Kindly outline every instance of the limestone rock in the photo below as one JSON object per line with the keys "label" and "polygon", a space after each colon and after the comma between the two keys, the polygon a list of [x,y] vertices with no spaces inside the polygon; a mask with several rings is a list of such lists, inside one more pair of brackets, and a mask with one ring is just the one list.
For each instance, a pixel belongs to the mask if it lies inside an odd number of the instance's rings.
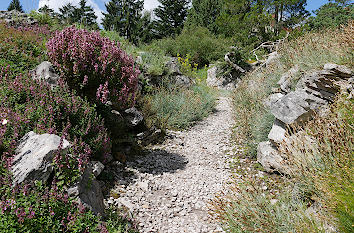
{"label": "limestone rock", "polygon": [[172,81],[175,85],[183,87],[190,87],[193,83],[193,81],[188,77],[184,75],[178,75],[174,77]]}
{"label": "limestone rock", "polygon": [[329,102],[331,102],[336,94],[340,91],[341,87],[340,82],[347,82],[352,77],[352,73],[350,69],[344,66],[333,64],[324,64],[324,70],[310,73],[300,80],[296,87],[296,90],[304,90],[309,93],[315,96],[323,99]]}
{"label": "limestone rock", "polygon": [[104,205],[103,200],[104,198],[99,184],[95,177],[94,171],[91,164],[89,164],[80,178],[78,182],[67,190],[69,197],[75,198],[78,202],[82,204],[87,208],[91,210],[96,214],[104,215]]}
{"label": "limestone rock", "polygon": [[180,66],[179,63],[178,58],[174,57],[169,57],[167,63],[166,61],[165,66],[167,69],[169,74],[176,75],[180,75],[182,74],[180,70]]}
{"label": "limestone rock", "polygon": [[275,60],[279,58],[279,54],[275,51],[275,52],[270,53],[268,56],[267,60],[265,62],[266,66],[268,66],[274,62]]}
{"label": "limestone rock", "polygon": [[266,171],[272,173],[276,171],[283,174],[290,174],[290,172],[289,168],[286,163],[286,160],[281,156],[276,147],[273,146],[271,142],[267,141],[263,142],[262,142],[258,145],[257,152],[257,160],[263,167]]}
{"label": "limestone rock", "polygon": [[38,23],[38,21],[30,17],[25,13],[22,13],[16,10],[11,10],[13,11],[0,11],[0,21],[2,20],[6,22],[9,25],[15,27],[19,27],[24,26],[33,25]]}
{"label": "limestone rock", "polygon": [[286,93],[290,92],[292,78],[299,72],[299,67],[300,66],[296,65],[293,67],[287,72],[283,74],[277,84],[280,85],[280,89],[284,92]]}
{"label": "limestone rock", "polygon": [[284,94],[280,93],[276,93],[272,94],[265,100],[263,104],[264,104],[265,107],[270,108],[272,105],[273,104],[284,96]]}
{"label": "limestone rock", "polygon": [[143,114],[134,107],[127,109],[124,112],[124,117],[129,127],[135,127],[142,123],[144,119]]}
{"label": "limestone rock", "polygon": [[285,138],[286,129],[284,123],[276,119],[268,136],[268,139],[272,142],[278,144],[280,144]]}
{"label": "limestone rock", "polygon": [[32,71],[32,79],[37,80],[42,80],[44,81],[53,87],[57,86],[58,85],[59,75],[55,73],[53,65],[49,62],[48,61],[44,61],[39,65]]}
{"label": "limestone rock", "polygon": [[290,124],[299,123],[308,120],[311,116],[314,111],[319,109],[322,106],[326,105],[328,103],[326,101],[315,96],[309,94],[304,91],[298,90],[300,91],[295,91],[288,94],[283,97],[274,103],[270,107],[271,113],[279,120],[286,124]]}
{"label": "limestone rock", "polygon": [[[57,152],[60,145],[61,138],[59,136],[52,134],[46,134],[38,135],[31,131],[24,136],[19,142],[11,169],[14,177],[14,183],[20,183],[24,181],[32,181],[37,180],[41,181],[46,182],[53,170],[52,163],[54,157]],[[70,143],[68,141],[64,140],[62,144],[62,149],[61,153],[65,153],[66,149],[70,147]]]}
{"label": "limestone rock", "polygon": [[95,177],[98,177],[104,169],[105,167],[101,162],[97,161],[91,161],[90,164],[91,162],[91,166],[93,171],[92,171]]}
{"label": "limestone rock", "polygon": [[345,66],[341,65],[334,64],[330,63],[328,63],[324,65],[324,69],[329,71],[334,74],[344,78],[349,78],[353,76],[353,74],[352,70]]}

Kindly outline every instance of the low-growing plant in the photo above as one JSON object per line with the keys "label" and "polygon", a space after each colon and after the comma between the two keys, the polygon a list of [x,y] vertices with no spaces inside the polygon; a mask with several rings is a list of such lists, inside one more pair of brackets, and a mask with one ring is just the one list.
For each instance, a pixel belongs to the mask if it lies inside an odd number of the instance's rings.
{"label": "low-growing plant", "polygon": [[106,229],[102,221],[90,211],[86,211],[82,205],[76,203],[69,199],[68,195],[62,193],[55,187],[49,188],[39,182],[31,185],[24,185],[12,187],[12,184],[8,182],[8,177],[1,176],[0,179],[0,230],[2,232],[85,232],[100,232]]}
{"label": "low-growing plant", "polygon": [[225,231],[230,232],[280,232],[325,232],[324,224],[313,216],[306,213],[308,203],[306,201],[298,200],[292,196],[291,186],[282,190],[281,194],[276,195],[268,191],[262,189],[260,182],[254,180],[254,177],[251,178],[246,175],[241,178],[235,178],[230,182],[230,186],[225,193],[221,193],[216,199],[211,202],[212,213],[221,223]]}
{"label": "low-growing plant", "polygon": [[148,112],[154,112],[149,116],[151,117],[159,119],[159,122],[166,122],[167,128],[178,129],[184,129],[194,124],[198,121],[209,115],[213,111],[215,104],[215,93],[207,87],[202,85],[196,85],[189,89],[188,88],[168,87],[161,86],[150,95],[144,97],[144,106],[149,107]]}
{"label": "low-growing plant", "polygon": [[295,138],[288,140],[288,143],[282,143],[281,151],[286,154],[289,159],[289,163],[293,166],[293,175],[305,185],[314,189],[314,199],[318,202],[334,216],[335,216],[338,229],[342,232],[352,232],[354,221],[354,197],[353,193],[354,185],[354,165],[353,167],[354,155],[353,151],[354,145],[354,131],[353,127],[354,123],[354,98],[348,99],[346,94],[342,94],[331,108],[331,112],[327,116],[321,117],[317,117],[305,125],[300,133]]}
{"label": "low-growing plant", "polygon": [[46,40],[51,34],[47,27],[42,27],[36,26],[15,28],[8,26],[4,23],[0,23],[0,67],[10,65],[12,70],[14,73],[21,72],[27,72],[32,69],[36,66],[42,61],[46,59],[46,53],[45,44]]}
{"label": "low-growing plant", "polygon": [[106,104],[109,100],[116,108],[120,109],[134,104],[137,87],[138,79],[140,72],[133,58],[120,48],[120,44],[109,39],[101,36],[99,32],[90,32],[86,30],[81,30],[74,27],[69,27],[60,32],[56,32],[55,36],[47,42],[47,46],[49,59],[59,70],[62,78],[66,81],[71,89],[76,90],[79,95],[88,97],[90,101],[96,102],[96,100],[101,103]]}
{"label": "low-growing plant", "polygon": [[28,132],[33,131],[39,134],[49,133],[58,135],[71,142],[70,154],[65,157],[59,154],[55,158],[55,166],[58,172],[64,175],[64,180],[66,184],[74,181],[83,170],[90,159],[95,158],[103,161],[108,158],[111,148],[110,140],[102,118],[98,116],[94,108],[86,101],[70,92],[62,82],[59,88],[54,91],[51,90],[50,86],[39,81],[35,81],[24,75],[13,77],[8,75],[8,69],[3,68],[0,74],[0,100],[2,104],[0,108],[0,151],[1,159],[5,161],[10,166],[18,140]]}

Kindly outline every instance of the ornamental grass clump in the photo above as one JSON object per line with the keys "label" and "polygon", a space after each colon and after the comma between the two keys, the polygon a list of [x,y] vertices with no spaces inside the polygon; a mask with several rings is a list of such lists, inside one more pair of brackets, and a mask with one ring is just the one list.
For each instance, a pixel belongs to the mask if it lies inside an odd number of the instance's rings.
{"label": "ornamental grass clump", "polygon": [[69,27],[61,31],[56,33],[54,37],[48,41],[47,46],[49,60],[56,66],[71,89],[76,90],[79,95],[88,97],[90,101],[106,104],[110,101],[114,107],[120,109],[134,104],[138,81],[138,77],[140,73],[139,69],[135,65],[134,59],[121,49],[119,42],[115,42],[105,37],[102,37],[99,32],[91,32],[73,27]]}

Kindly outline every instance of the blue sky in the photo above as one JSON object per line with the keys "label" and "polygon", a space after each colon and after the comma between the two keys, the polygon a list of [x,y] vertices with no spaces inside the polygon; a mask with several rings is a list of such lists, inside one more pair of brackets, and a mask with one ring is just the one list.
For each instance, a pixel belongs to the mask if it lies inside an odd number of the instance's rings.
{"label": "blue sky", "polygon": [[[47,4],[51,7],[55,9],[69,2],[76,3],[80,2],[78,1],[80,0],[20,0],[20,1],[26,12],[29,12],[30,10],[37,9],[38,5],[42,5]],[[100,12],[106,9],[104,5],[105,3],[106,2],[110,0],[88,0],[88,3],[94,8],[96,13],[99,17],[102,16]],[[322,5],[328,2],[328,0],[308,0],[307,3],[307,10],[312,11],[317,9]],[[146,9],[150,10],[154,8],[158,5],[158,1],[156,0],[145,0],[145,9]],[[11,1],[12,0],[0,0],[0,10],[6,10]]]}

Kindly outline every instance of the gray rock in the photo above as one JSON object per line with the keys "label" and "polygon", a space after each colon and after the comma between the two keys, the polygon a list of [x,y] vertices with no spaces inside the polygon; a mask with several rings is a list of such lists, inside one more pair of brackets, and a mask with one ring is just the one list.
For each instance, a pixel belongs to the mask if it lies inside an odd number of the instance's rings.
{"label": "gray rock", "polygon": [[330,63],[328,63],[324,65],[324,69],[331,72],[331,73],[339,76],[343,78],[349,78],[353,76],[353,74],[352,70],[345,66],[341,65],[334,64]]}
{"label": "gray rock", "polygon": [[69,197],[74,198],[80,203],[84,205],[84,206],[92,211],[96,214],[104,215],[104,204],[103,200],[104,198],[99,184],[95,177],[92,166],[88,165],[84,172],[79,179],[78,182],[67,190]]}
{"label": "gray rock", "polygon": [[273,146],[271,142],[267,141],[263,142],[262,142],[258,145],[257,152],[257,160],[263,167],[266,171],[272,173],[276,171],[283,174],[290,174],[290,171],[288,165],[286,164],[286,160],[281,156],[276,147]]}
{"label": "gray rock", "polygon": [[272,142],[278,144],[279,144],[285,139],[286,127],[282,122],[276,119],[268,136],[268,139]]}
{"label": "gray rock", "polygon": [[206,81],[208,86],[213,87],[224,90],[232,90],[236,88],[238,80],[238,78],[233,77],[233,73],[225,74],[223,74],[223,72],[219,66],[218,64],[210,66],[210,67],[207,72],[207,79]]}
{"label": "gray rock", "polygon": [[30,17],[25,13],[22,13],[16,10],[11,10],[13,11],[0,11],[0,20],[4,20],[8,25],[15,27],[19,27],[24,26],[33,25],[38,23],[38,21]]}
{"label": "gray rock", "polygon": [[284,92],[286,93],[290,92],[291,84],[291,82],[293,78],[299,71],[299,67],[300,66],[296,65],[293,67],[287,72],[283,74],[277,84],[280,85],[280,89]]}
{"label": "gray rock", "polygon": [[173,57],[169,57],[167,63],[166,61],[165,66],[167,69],[169,74],[176,75],[180,75],[182,74],[180,70],[180,65],[178,59],[179,58]]}
{"label": "gray rock", "polygon": [[143,114],[134,107],[127,109],[123,112],[125,112],[124,117],[129,127],[135,127],[142,123],[144,119]]}
{"label": "gray rock", "polygon": [[174,79],[172,81],[175,85],[184,87],[188,87],[192,86],[193,82],[190,78],[184,75],[178,75],[172,78]]}
{"label": "gray rock", "polygon": [[272,105],[273,104],[284,96],[284,94],[280,93],[276,93],[272,94],[265,100],[263,104],[264,104],[265,107],[270,108]]}
{"label": "gray rock", "polygon": [[93,172],[94,176],[97,177],[99,176],[104,169],[105,167],[101,162],[97,161],[92,161],[90,162]]}
{"label": "gray rock", "polygon": [[272,104],[270,107],[271,113],[279,120],[286,124],[290,124],[299,123],[308,120],[316,109],[317,110],[322,106],[326,105],[327,103],[326,101],[315,96],[309,94],[304,91],[296,91],[288,94]]}
{"label": "gray rock", "polygon": [[[14,179],[14,184],[20,183],[24,181],[33,181],[37,180],[41,181],[46,182],[53,170],[52,164],[54,157],[58,151],[60,144],[61,139],[59,136],[51,134],[46,134],[38,135],[31,131],[24,136],[19,142],[13,162],[11,169]],[[63,140],[61,153],[65,153],[70,146],[70,142]]]}
{"label": "gray rock", "polygon": [[32,79],[36,80],[40,80],[44,81],[50,85],[50,86],[55,87],[58,85],[59,75],[55,73],[54,67],[53,66],[50,62],[46,61],[45,61],[38,65],[32,72]]}

